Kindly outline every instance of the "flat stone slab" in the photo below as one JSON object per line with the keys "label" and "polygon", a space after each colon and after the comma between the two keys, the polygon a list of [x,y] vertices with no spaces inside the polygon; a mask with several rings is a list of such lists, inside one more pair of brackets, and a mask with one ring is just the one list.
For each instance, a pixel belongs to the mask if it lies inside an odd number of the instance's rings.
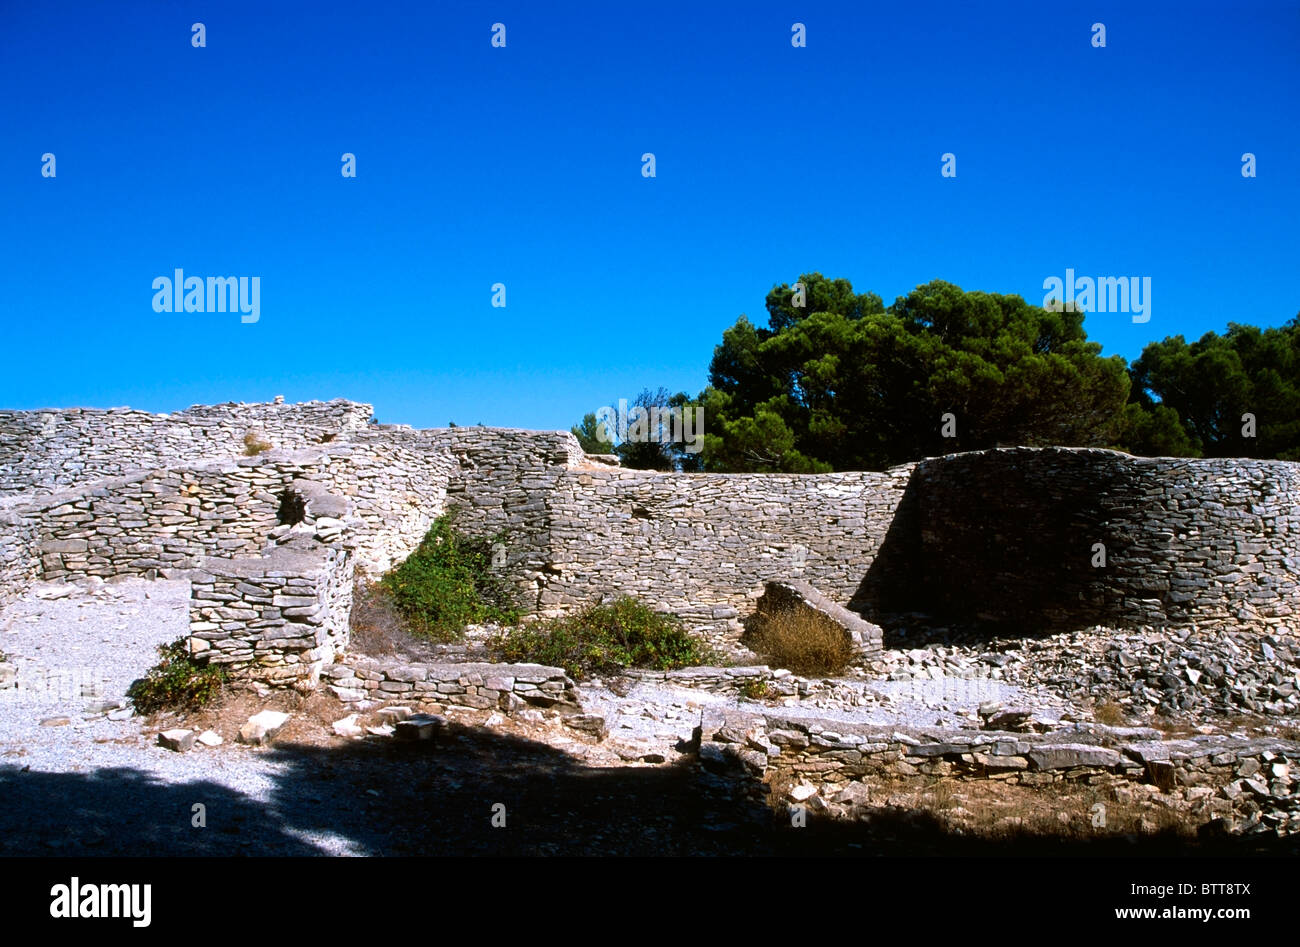
{"label": "flat stone slab", "polygon": [[512,682],[541,683],[552,680],[568,679],[562,668],[526,663],[456,662],[428,662],[412,663],[387,659],[359,656],[349,662],[356,669],[383,673],[396,681],[395,673],[410,678],[411,682],[425,681],[432,682],[456,682],[463,678],[470,678],[476,675],[486,682],[486,678],[512,678]]}
{"label": "flat stone slab", "polygon": [[264,745],[270,743],[289,720],[291,715],[282,712],[270,710],[264,710],[252,716],[240,729],[239,738],[241,742],[254,745]]}
{"label": "flat stone slab", "polygon": [[[306,576],[324,572],[328,566],[330,549],[324,546],[309,550],[296,549],[285,546],[276,546],[264,556],[232,559],[209,557],[202,558],[199,572],[212,576],[259,578],[279,573]],[[211,584],[201,581],[201,574],[199,584]]]}
{"label": "flat stone slab", "polygon": [[394,730],[397,739],[410,740],[434,740],[437,733],[446,723],[446,719],[438,715],[418,713],[396,723]]}
{"label": "flat stone slab", "polygon": [[1031,749],[1026,755],[1032,766],[1038,770],[1066,769],[1083,766],[1110,768],[1122,765],[1123,756],[1115,750],[1086,744],[1057,744],[1037,746]]}

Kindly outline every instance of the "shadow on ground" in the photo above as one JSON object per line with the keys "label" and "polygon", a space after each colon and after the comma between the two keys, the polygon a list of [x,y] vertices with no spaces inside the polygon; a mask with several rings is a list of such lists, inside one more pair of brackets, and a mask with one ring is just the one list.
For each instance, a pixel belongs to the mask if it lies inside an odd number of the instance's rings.
{"label": "shadow on ground", "polygon": [[[317,839],[335,839],[330,851],[378,855],[801,855],[1117,855],[1296,855],[1297,840],[1224,838],[1193,842],[1170,835],[1133,839],[992,841],[949,834],[933,815],[883,809],[868,822],[832,822],[810,814],[806,828],[790,828],[788,819],[746,794],[742,777],[719,777],[692,761],[654,767],[591,768],[544,744],[455,724],[434,743],[357,742],[334,748],[287,746],[260,752],[279,766],[268,804],[208,780],[168,785],[131,769],[102,769],[89,774],[47,774],[0,766],[0,855],[322,855]],[[231,748],[221,753],[230,771],[239,772],[241,750]],[[191,825],[194,804],[206,806],[206,828]],[[493,827],[494,806],[505,805],[505,827]]]}

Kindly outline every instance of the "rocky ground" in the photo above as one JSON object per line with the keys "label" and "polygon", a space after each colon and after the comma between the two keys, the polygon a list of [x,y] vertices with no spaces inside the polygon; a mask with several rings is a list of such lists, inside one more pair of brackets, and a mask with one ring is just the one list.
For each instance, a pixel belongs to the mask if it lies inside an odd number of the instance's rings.
{"label": "rocky ground", "polygon": [[[437,718],[434,740],[401,740],[397,731],[413,711],[392,700],[345,706],[328,695],[249,690],[228,695],[219,707],[195,714],[134,717],[123,699],[127,685],[155,661],[154,646],[186,633],[185,583],[132,581],[40,587],[0,617],[0,790],[9,803],[0,816],[0,850],[7,854],[90,853],[406,854],[411,853],[709,853],[1031,851],[1045,843],[1094,851],[1105,845],[1176,851],[1209,844],[1189,832],[1189,807],[1208,804],[1207,791],[1170,793],[1148,785],[1107,792],[1112,829],[1101,838],[1087,827],[1101,790],[1087,783],[1043,787],[958,783],[931,776],[861,784],[842,800],[808,784],[770,785],[766,800],[724,767],[701,765],[700,736],[736,715],[777,712],[793,723],[952,731],[1015,725],[1028,732],[1077,730],[1097,716],[1120,716],[1111,723],[1157,722],[1166,733],[1296,734],[1296,640],[1283,631],[1263,639],[1231,633],[1120,633],[1099,629],[1033,639],[966,640],[956,631],[911,643],[899,634],[879,663],[840,680],[815,680],[764,671],[771,686],[762,697],[741,696],[753,668],[629,674],[581,682],[579,715],[527,707],[512,713],[433,704],[413,708]],[[465,643],[435,648],[410,643],[408,660],[482,660],[487,629],[473,629]],[[815,790],[830,797],[808,832],[791,831],[784,802]],[[269,745],[239,741],[249,717],[271,708],[289,716]],[[175,751],[160,744],[160,732],[188,730]]]}
{"label": "rocky ground", "polygon": [[1291,627],[1281,626],[1266,636],[1220,628],[1123,631],[1101,627],[1038,637],[979,637],[975,631],[914,633],[912,637],[929,639],[925,646],[907,647],[908,634],[896,635],[897,644],[873,673],[884,673],[890,680],[913,680],[933,677],[998,680],[1041,690],[1081,707],[1113,703],[1127,715],[1213,722],[1247,715],[1275,719],[1279,726],[1294,725],[1300,712],[1300,640]]}

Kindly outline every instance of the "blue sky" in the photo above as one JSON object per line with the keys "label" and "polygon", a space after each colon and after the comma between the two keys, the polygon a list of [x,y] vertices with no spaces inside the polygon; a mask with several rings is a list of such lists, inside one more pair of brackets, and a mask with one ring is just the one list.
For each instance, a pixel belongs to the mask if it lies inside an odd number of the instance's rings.
{"label": "blue sky", "polygon": [[[571,3],[0,3],[0,303],[7,340],[0,407],[117,406],[168,412],[195,403],[345,397],[372,402],[382,422],[567,428],[585,413],[651,386],[698,392],[720,334],[743,313],[763,323],[766,291],[814,270],[892,299],[933,278],[1042,302],[1044,279],[1065,274],[1152,277],[1151,321],[1098,312],[1085,325],[1106,352],[1134,358],[1149,340],[1223,329],[1230,320],[1277,326],[1300,311],[1300,107],[1300,4],[1292,3]],[[188,275],[261,277],[260,321],[245,325],[232,313],[154,313],[152,281],[179,267]],[[1258,177],[1241,177],[1241,153],[1257,155]],[[806,24],[807,48],[791,47],[791,23]],[[342,153],[357,155],[357,178],[340,175]],[[957,177],[940,176],[942,153],[957,155]],[[207,47],[191,47],[191,23],[206,25]],[[1091,47],[1092,23],[1106,24],[1106,49]],[[490,46],[492,23],[506,24],[506,48]],[[656,178],[641,177],[642,153],[656,154]],[[490,306],[495,282],[506,284],[506,308]],[[56,155],[56,178],[40,176],[44,153]]]}

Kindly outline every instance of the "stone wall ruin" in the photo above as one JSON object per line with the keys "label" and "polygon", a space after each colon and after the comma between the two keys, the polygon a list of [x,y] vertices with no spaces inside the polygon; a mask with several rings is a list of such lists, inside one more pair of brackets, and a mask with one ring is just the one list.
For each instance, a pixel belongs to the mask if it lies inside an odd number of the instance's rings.
{"label": "stone wall ruin", "polygon": [[[622,469],[583,453],[571,433],[491,428],[415,429],[370,423],[370,405],[337,401],[196,407],[166,416],[119,410],[0,411],[0,605],[34,581],[133,575],[189,576],[195,588],[191,618],[204,650],[267,680],[314,679],[345,644],[353,570],[382,571],[412,552],[435,517],[455,508],[460,529],[476,535],[503,535],[504,569],[530,615],[558,615],[618,594],[634,594],[722,645],[734,643],[768,581],[795,578],[868,618],[911,609],[1029,629],[1079,625],[1231,624],[1263,629],[1294,620],[1300,600],[1300,463],[1142,458],[1102,450],[1010,449],[937,457],[879,472],[796,475],[664,473]],[[303,521],[281,523],[287,493],[304,499]],[[257,431],[272,448],[246,457],[243,437]],[[1093,565],[1096,543],[1105,546],[1105,567]]]}

